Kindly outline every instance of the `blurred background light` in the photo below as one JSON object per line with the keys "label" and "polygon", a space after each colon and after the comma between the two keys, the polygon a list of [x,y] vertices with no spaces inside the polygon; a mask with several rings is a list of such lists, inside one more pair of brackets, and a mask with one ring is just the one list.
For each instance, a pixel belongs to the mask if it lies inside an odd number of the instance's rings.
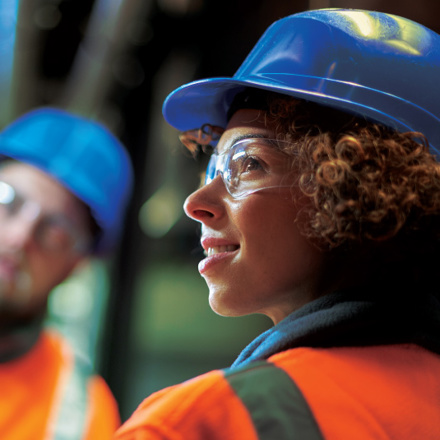
{"label": "blurred background light", "polygon": [[146,235],[155,238],[159,238],[164,236],[177,222],[183,213],[182,210],[181,199],[173,186],[167,185],[162,187],[147,200],[142,206],[139,213],[139,220],[141,228]]}
{"label": "blurred background light", "polygon": [[58,5],[54,4],[49,4],[39,7],[35,12],[34,19],[37,27],[43,30],[48,30],[53,29],[61,23],[62,15]]}

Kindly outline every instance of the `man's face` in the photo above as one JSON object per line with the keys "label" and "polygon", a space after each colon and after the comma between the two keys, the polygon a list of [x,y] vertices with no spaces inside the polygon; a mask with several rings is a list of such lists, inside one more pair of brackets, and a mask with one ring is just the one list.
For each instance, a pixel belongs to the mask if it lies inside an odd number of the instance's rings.
{"label": "man's face", "polygon": [[[89,232],[89,215],[85,206],[63,186],[47,174],[29,165],[18,162],[10,162],[0,168],[0,192],[3,191],[3,203],[0,198],[0,313],[11,312],[25,314],[45,305],[48,295],[53,288],[67,277],[83,256],[73,245],[77,237],[85,237]],[[9,202],[14,197],[14,202]]]}

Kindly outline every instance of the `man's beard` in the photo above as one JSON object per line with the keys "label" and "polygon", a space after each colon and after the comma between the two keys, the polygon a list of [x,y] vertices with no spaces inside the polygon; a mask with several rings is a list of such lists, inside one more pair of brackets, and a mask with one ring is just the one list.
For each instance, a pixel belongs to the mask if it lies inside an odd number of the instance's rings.
{"label": "man's beard", "polygon": [[32,296],[32,292],[31,288],[32,284],[30,274],[25,270],[21,269],[16,271],[14,277],[0,276],[0,364],[17,358],[27,352],[36,342],[40,333],[44,321],[45,311],[43,308],[37,309],[34,306],[30,307]]}
{"label": "man's beard", "polygon": [[32,297],[31,293],[32,283],[32,278],[26,269],[20,267],[14,274],[13,278],[2,276],[0,273],[0,313],[2,314],[10,312],[20,312],[22,309],[27,308]]}

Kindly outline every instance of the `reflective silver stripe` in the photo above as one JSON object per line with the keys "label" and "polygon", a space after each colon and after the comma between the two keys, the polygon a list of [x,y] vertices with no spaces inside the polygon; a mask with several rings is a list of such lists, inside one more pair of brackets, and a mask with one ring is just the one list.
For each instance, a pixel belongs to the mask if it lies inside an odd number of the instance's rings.
{"label": "reflective silver stripe", "polygon": [[87,384],[90,378],[91,371],[91,367],[88,361],[77,355],[73,354],[71,349],[64,347],[62,348],[69,349],[71,359],[74,365],[65,366],[66,370],[60,374],[60,380],[57,399],[53,403],[58,407],[54,409],[54,418],[50,423],[48,430],[47,440],[81,440],[84,438],[87,420],[88,402]]}
{"label": "reflective silver stripe", "polygon": [[323,440],[324,438],[310,409],[300,390],[287,373],[270,362],[254,362],[240,369],[225,370],[225,377],[247,409],[252,419],[256,431],[260,440],[293,440],[297,439],[318,440]]}

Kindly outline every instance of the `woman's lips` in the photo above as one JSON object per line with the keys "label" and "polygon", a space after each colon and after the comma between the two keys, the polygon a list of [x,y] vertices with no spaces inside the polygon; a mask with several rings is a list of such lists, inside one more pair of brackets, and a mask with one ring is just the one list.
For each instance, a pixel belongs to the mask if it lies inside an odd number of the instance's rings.
{"label": "woman's lips", "polygon": [[239,248],[239,244],[234,244],[227,240],[210,237],[203,237],[201,242],[206,258],[201,261],[198,266],[199,271],[201,275],[202,275],[215,265],[222,262],[226,259],[231,258],[237,252]]}
{"label": "woman's lips", "polygon": [[238,247],[235,247],[233,251],[228,251],[216,253],[206,257],[205,259],[201,260],[198,266],[198,269],[201,275],[205,273],[215,265],[225,260],[230,258],[236,254]]}

